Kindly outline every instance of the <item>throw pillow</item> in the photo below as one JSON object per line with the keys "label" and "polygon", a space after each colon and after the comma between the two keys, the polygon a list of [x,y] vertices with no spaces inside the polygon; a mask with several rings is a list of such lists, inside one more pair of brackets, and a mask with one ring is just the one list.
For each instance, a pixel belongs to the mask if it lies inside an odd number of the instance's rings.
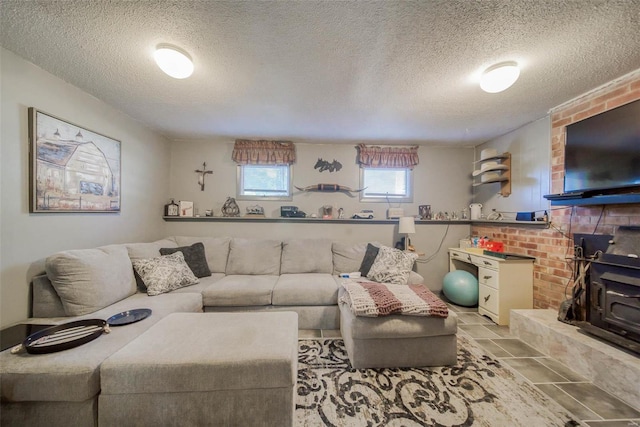
{"label": "throw pillow", "polygon": [[60,298],[65,312],[67,316],[78,316],[94,312],[122,300],[136,293],[136,285],[126,247],[122,245],[111,245],[93,249],[70,250],[54,254],[47,258],[45,264],[45,269],[53,287]]}
{"label": "throw pillow", "polygon": [[[127,247],[128,254],[131,261],[158,257],[160,254],[159,249],[165,247],[177,247],[175,240],[171,238],[167,238],[148,243],[129,243],[124,245]],[[146,293],[146,288],[142,280],[134,269],[134,274],[138,291],[141,292]]]}
{"label": "throw pillow", "polygon": [[211,276],[211,272],[209,268],[205,254],[204,244],[200,241],[189,246],[185,246],[174,248],[162,248],[159,250],[161,255],[169,255],[179,251],[183,253],[185,261],[196,277],[200,278],[203,277]]}
{"label": "throw pillow", "polygon": [[367,277],[372,280],[384,283],[390,283],[403,285],[407,284],[410,272],[416,259],[418,258],[418,254],[403,251],[384,246],[380,246],[378,254],[368,273]]}
{"label": "throw pillow", "polygon": [[143,280],[149,296],[159,295],[179,288],[193,285],[199,282],[185,261],[183,253],[179,251],[173,254],[147,259],[136,260],[132,261],[135,270]]}
{"label": "throw pillow", "polygon": [[225,273],[227,261],[229,253],[229,249],[231,238],[229,237],[203,237],[181,236],[175,236],[174,238],[178,246],[188,246],[199,242],[203,243],[209,269],[212,273]]}
{"label": "throw pillow", "polygon": [[372,245],[370,242],[368,245],[363,259],[359,270],[362,276],[367,277],[372,266],[379,252],[379,247]]}

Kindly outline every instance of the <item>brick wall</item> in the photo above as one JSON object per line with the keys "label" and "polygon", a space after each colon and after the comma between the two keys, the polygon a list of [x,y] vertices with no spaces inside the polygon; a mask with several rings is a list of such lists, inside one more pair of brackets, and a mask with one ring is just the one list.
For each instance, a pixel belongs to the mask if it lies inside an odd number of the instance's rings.
{"label": "brick wall", "polygon": [[[534,308],[550,308],[557,309],[565,297],[565,290],[569,293],[567,285],[571,286],[571,263],[565,260],[573,255],[573,243],[570,238],[572,233],[612,234],[619,225],[640,225],[640,204],[610,205],[554,209],[549,212],[551,224],[550,229],[528,228],[524,226],[501,226],[485,225],[472,227],[472,235],[487,236],[505,243],[505,251],[535,256],[533,287]],[[551,193],[559,193],[563,192],[565,127],[569,124],[636,100],[640,99],[640,72],[635,72],[625,77],[613,82],[556,108],[551,113],[552,130],[551,135]]]}

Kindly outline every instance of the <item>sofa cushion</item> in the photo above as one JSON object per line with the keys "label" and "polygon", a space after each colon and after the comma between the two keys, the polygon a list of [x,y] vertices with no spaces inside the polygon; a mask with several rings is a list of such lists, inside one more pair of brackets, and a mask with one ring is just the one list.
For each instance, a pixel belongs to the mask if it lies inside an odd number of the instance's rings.
{"label": "sofa cushion", "polygon": [[175,240],[179,246],[187,246],[199,242],[203,242],[206,257],[209,269],[212,273],[225,273],[229,253],[230,237],[196,237],[176,236]]}
{"label": "sofa cushion", "polygon": [[170,292],[171,294],[182,293],[197,293],[199,294],[209,286],[225,277],[224,273],[212,273],[212,275],[207,277],[199,278],[199,282],[197,284],[189,286],[176,289]]}
{"label": "sofa cushion", "polygon": [[[333,258],[333,274],[338,275],[344,273],[359,272],[368,244],[369,243],[352,243],[334,242],[332,246]],[[378,242],[373,242],[373,246],[380,246]]]}
{"label": "sofa cushion", "polygon": [[[355,316],[348,305],[341,300],[339,305],[341,314],[341,330],[349,330],[348,335],[356,339],[385,339],[414,338],[435,336],[457,334],[457,315],[451,310],[447,318],[433,317],[393,315],[381,317],[371,317]],[[339,299],[346,292],[343,288],[339,290]]]}
{"label": "sofa cushion", "polygon": [[91,313],[134,294],[136,290],[136,285],[130,260],[125,245],[111,245],[93,249],[71,250],[57,253],[47,258],[45,262],[45,268],[47,275],[60,298],[65,312],[69,317]]}
{"label": "sofa cushion", "polygon": [[410,271],[407,282],[408,285],[425,284],[423,276],[418,273],[414,271]]}
{"label": "sofa cushion", "polygon": [[176,253],[148,259],[139,259],[133,261],[133,267],[143,281],[147,289],[147,295],[153,296],[198,283],[198,279],[193,273],[185,261],[183,253],[179,251]]}
{"label": "sofa cushion", "polygon": [[337,304],[338,284],[331,274],[311,273],[304,274],[284,274],[280,276],[273,290],[272,303],[275,306],[316,305],[333,305]]}
{"label": "sofa cushion", "polygon": [[211,272],[209,268],[205,254],[205,249],[202,242],[198,242],[188,246],[182,246],[174,248],[160,248],[160,255],[169,255],[179,251],[183,253],[185,261],[195,276],[199,278],[210,276]]}
{"label": "sofa cushion", "polygon": [[279,275],[282,247],[281,241],[264,239],[233,238],[230,243],[230,250],[226,270],[226,275]]}
{"label": "sofa cushion", "polygon": [[209,286],[202,292],[203,302],[203,306],[261,306],[270,305],[272,301],[272,293],[279,276],[273,275],[228,275]]}
{"label": "sofa cushion", "polygon": [[332,244],[330,240],[320,239],[291,239],[283,242],[282,249],[281,274],[310,273],[324,273],[331,274],[333,269],[332,248]]}
{"label": "sofa cushion", "polygon": [[[151,316],[139,322],[124,326],[111,328],[111,332],[76,348],[54,353],[38,355],[21,354],[17,356],[8,351],[0,352],[0,386],[2,402],[38,402],[81,402],[94,397],[100,392],[100,366],[104,360],[141,334],[163,317],[173,312],[202,312],[202,296],[196,293],[184,294],[164,294],[151,298],[143,293],[137,293],[112,305],[82,317],[106,319],[113,315],[121,312],[144,307],[152,310]],[[65,322],[79,319],[59,319]],[[41,425],[48,425],[45,419]]]}
{"label": "sofa cushion", "polygon": [[[105,361],[101,368],[103,380],[102,395],[109,395],[159,393],[171,393],[175,395],[190,393],[194,402],[203,402],[197,397],[197,392],[218,391],[224,394],[234,390],[250,391],[257,389],[266,389],[275,394],[280,387],[295,388],[297,371],[297,351],[298,347],[297,314],[285,312],[281,313],[244,313],[206,314],[174,313],[161,320],[138,339],[128,345]],[[238,425],[221,419],[213,420],[209,419],[207,425]],[[199,425],[184,421],[182,422],[166,422],[162,424]],[[256,413],[253,425],[266,425],[259,421],[260,414]],[[130,425],[155,425],[138,421]],[[167,351],[167,341],[171,346],[171,351]],[[146,409],[153,411],[153,407]]]}
{"label": "sofa cushion", "polygon": [[403,285],[407,284],[410,272],[418,256],[417,254],[403,251],[384,246],[381,246],[378,254],[367,276],[370,280],[386,283],[391,283]]}
{"label": "sofa cushion", "polygon": [[171,238],[168,238],[148,243],[132,243],[124,244],[127,248],[128,253],[131,260],[152,258],[160,256],[160,248],[174,248],[178,246],[175,240]]}
{"label": "sofa cushion", "polygon": [[39,318],[62,317],[66,316],[66,313],[62,301],[56,291],[46,274],[42,274],[33,278],[31,285],[33,294],[32,303],[32,317]]}

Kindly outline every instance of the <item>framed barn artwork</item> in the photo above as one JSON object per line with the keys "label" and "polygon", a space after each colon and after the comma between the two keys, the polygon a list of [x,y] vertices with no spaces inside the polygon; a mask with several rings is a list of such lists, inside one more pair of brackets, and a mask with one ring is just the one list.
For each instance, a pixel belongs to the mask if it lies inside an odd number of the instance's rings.
{"label": "framed barn artwork", "polygon": [[29,121],[30,197],[29,208],[31,213],[56,213],[71,212],[94,213],[119,212],[121,199],[121,142],[38,110],[32,107],[29,111]]}

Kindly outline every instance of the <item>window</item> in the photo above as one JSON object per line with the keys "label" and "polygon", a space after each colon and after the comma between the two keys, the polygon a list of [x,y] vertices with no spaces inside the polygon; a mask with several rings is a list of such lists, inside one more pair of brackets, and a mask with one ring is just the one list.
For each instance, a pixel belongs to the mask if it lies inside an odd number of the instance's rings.
{"label": "window", "polygon": [[291,176],[290,165],[237,165],[237,198],[240,200],[292,200],[291,183]]}
{"label": "window", "polygon": [[360,167],[360,188],[365,188],[360,194],[360,201],[365,202],[413,202],[412,185],[412,171],[408,168],[372,168]]}

